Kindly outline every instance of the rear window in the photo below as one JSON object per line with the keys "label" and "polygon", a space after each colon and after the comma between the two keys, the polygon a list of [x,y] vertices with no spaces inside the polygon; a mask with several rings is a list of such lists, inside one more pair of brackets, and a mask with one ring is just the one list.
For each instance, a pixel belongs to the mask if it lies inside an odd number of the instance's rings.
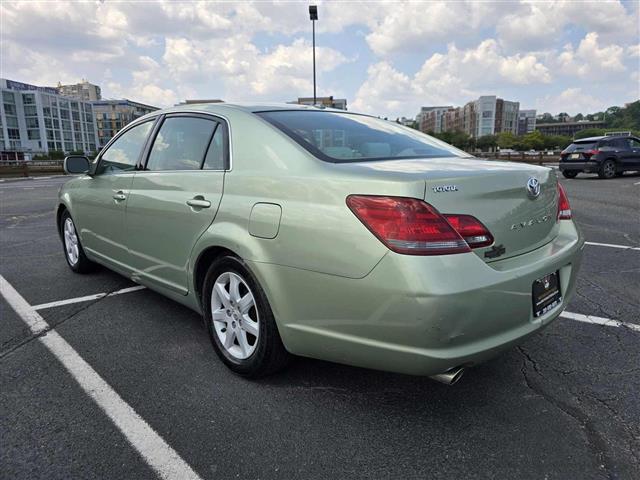
{"label": "rear window", "polygon": [[434,138],[412,129],[387,121],[363,115],[356,114],[309,110],[300,111],[274,111],[257,113],[263,118],[285,133],[313,154],[322,160],[335,163],[370,161],[376,160],[468,156],[468,154]]}
{"label": "rear window", "polygon": [[573,143],[564,151],[567,153],[578,152],[582,152],[592,150],[596,148],[598,142],[580,142],[578,143]]}

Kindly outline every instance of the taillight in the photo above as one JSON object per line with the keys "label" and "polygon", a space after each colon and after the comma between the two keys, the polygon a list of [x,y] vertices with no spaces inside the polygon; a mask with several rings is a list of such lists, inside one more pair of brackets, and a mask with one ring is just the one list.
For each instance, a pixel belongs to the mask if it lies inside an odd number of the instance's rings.
{"label": "taillight", "polygon": [[413,255],[443,255],[470,252],[469,246],[460,235],[435,208],[423,201],[414,198],[379,196],[350,195],[346,201],[347,205],[361,222],[383,243],[394,252]]}
{"label": "taillight", "polygon": [[444,216],[451,225],[463,238],[471,248],[476,248],[489,246],[494,242],[494,238],[487,228],[477,219],[470,215],[446,214]]}
{"label": "taillight", "polygon": [[596,155],[600,153],[600,150],[596,149],[593,149],[589,150],[584,152],[583,151],[584,155],[589,156]]}
{"label": "taillight", "polygon": [[564,220],[572,218],[572,214],[570,205],[565,191],[562,185],[559,183],[557,184],[559,197],[558,201],[557,220]]}

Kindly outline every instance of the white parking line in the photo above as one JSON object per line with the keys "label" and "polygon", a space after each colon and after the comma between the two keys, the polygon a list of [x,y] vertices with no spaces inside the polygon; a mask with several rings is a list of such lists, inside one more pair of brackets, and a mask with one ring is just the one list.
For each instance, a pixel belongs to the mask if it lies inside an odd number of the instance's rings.
{"label": "white parking line", "polygon": [[594,324],[612,327],[624,327],[634,331],[640,332],[640,325],[606,318],[600,317],[569,312],[564,311],[561,315],[561,317],[581,322]]}
{"label": "white parking line", "polygon": [[105,297],[109,297],[124,294],[141,290],[147,288],[139,285],[138,286],[130,287],[119,290],[109,293],[102,293],[80,297],[46,303],[30,307],[34,310],[39,310],[77,303],[95,300]]}
{"label": "white parking line", "polygon": [[[164,480],[174,480],[189,479],[200,480],[200,478],[182,458],[118,394],[57,332],[50,330],[39,339],[57,358],[81,387],[97,404],[113,422],[153,470]],[[30,328],[33,333],[37,334],[49,329],[49,325],[0,274],[0,292],[8,303]]]}
{"label": "white parking line", "polygon": [[612,244],[593,242],[585,242],[586,245],[598,246],[605,247],[622,249],[631,250],[640,250],[640,247],[626,246],[624,245]]}

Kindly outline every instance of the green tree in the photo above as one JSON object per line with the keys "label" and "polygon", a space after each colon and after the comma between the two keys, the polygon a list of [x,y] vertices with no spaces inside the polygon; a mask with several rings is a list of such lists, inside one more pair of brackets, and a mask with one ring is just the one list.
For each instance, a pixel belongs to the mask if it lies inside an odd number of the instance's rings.
{"label": "green tree", "polygon": [[551,150],[563,149],[567,147],[572,142],[572,138],[568,136],[556,135],[543,135],[544,141],[544,148]]}
{"label": "green tree", "polygon": [[587,129],[577,132],[574,137],[576,139],[586,138],[591,137],[600,136],[604,135],[605,131],[605,129],[599,128],[590,128],[592,129]]}
{"label": "green tree", "polygon": [[539,150],[544,148],[545,142],[544,136],[537,130],[525,135],[522,140],[527,149],[532,149]]}
{"label": "green tree", "polygon": [[497,145],[502,149],[512,149],[517,140],[517,137],[513,133],[509,131],[501,132],[497,135]]}
{"label": "green tree", "polygon": [[486,135],[476,139],[476,144],[477,148],[481,151],[486,151],[493,148],[497,147],[497,137],[494,135]]}

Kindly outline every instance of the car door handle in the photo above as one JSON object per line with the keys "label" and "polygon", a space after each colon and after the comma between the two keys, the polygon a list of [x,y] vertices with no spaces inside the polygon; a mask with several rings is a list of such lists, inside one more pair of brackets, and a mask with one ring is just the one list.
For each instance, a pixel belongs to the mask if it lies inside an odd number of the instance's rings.
{"label": "car door handle", "polygon": [[201,208],[208,208],[211,206],[211,202],[207,200],[206,200],[202,197],[196,197],[192,199],[191,199],[186,202],[190,207]]}
{"label": "car door handle", "polygon": [[126,199],[126,196],[123,191],[118,191],[113,195],[113,199],[114,199],[117,201],[122,201]]}

